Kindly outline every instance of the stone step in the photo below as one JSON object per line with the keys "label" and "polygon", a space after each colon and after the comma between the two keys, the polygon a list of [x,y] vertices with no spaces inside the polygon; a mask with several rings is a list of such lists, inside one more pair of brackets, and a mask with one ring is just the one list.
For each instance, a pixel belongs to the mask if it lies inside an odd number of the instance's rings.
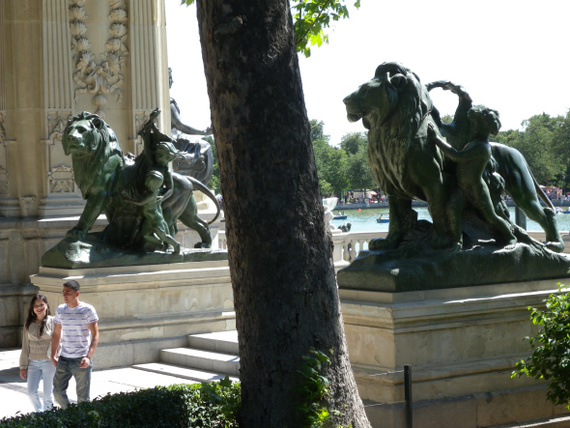
{"label": "stone step", "polygon": [[[214,373],[195,369],[160,363],[147,363],[145,364],[139,364],[132,366],[133,368],[145,371],[189,380],[189,383],[208,382],[219,381],[223,379],[228,375],[224,374]],[[233,382],[239,381],[238,378],[230,376],[230,380]]]}
{"label": "stone step", "polygon": [[211,333],[197,334],[188,335],[188,343],[190,348],[198,349],[206,351],[222,353],[227,354],[238,355],[239,351],[237,331],[235,330],[228,331],[224,331]]}
{"label": "stone step", "polygon": [[186,348],[173,348],[160,351],[160,361],[164,363],[195,369],[239,377],[239,357],[234,354],[229,354]]}

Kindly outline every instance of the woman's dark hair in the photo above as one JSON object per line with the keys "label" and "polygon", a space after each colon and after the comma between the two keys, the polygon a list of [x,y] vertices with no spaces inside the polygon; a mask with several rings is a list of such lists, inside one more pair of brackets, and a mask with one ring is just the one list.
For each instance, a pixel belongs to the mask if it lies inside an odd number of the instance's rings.
{"label": "woman's dark hair", "polygon": [[43,334],[47,320],[49,314],[50,316],[50,310],[47,298],[45,295],[37,293],[39,294],[34,295],[30,303],[28,311],[28,315],[25,324],[25,329],[29,331],[29,326],[36,320],[37,316],[34,310],[34,305],[37,300],[41,300],[47,305],[46,314],[41,323],[39,333],[39,337]]}

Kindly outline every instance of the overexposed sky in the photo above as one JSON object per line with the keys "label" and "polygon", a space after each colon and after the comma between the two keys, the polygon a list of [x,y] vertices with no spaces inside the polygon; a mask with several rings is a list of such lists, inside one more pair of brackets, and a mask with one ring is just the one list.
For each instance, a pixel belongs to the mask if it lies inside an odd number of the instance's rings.
{"label": "overexposed sky", "polygon": [[[325,134],[331,135],[331,144],[338,144],[345,133],[364,131],[361,121],[349,124],[342,99],[373,76],[376,67],[384,61],[397,61],[412,69],[424,83],[445,79],[464,86],[476,104],[484,104],[499,111],[504,129],[519,129],[522,121],[543,112],[553,115],[565,115],[570,106],[570,57],[568,53],[570,0],[480,0],[476,1],[454,0],[403,0],[399,1],[363,0],[360,10],[352,9],[350,19],[335,23],[329,34],[329,44],[312,48],[312,56],[307,59],[300,55],[300,64],[308,118],[323,121]],[[179,6],[180,0],[166,0],[168,57],[174,80],[170,95],[178,102],[184,122],[196,128],[206,128],[210,123],[210,112],[201,54],[195,6]],[[453,114],[457,103],[456,97],[439,89],[431,92],[436,106],[444,114]]]}

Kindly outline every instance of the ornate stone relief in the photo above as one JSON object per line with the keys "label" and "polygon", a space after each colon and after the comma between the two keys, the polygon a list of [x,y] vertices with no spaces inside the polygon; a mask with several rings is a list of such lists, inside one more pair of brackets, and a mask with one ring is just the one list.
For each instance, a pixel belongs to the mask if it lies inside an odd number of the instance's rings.
{"label": "ornate stone relief", "polygon": [[59,193],[75,193],[75,184],[73,176],[73,168],[63,165],[59,166],[51,169],[48,173],[49,185],[49,189],[50,193],[54,194]]}
{"label": "ornate stone relief", "polygon": [[136,137],[134,141],[135,143],[134,152],[135,156],[141,153],[143,149],[143,143],[142,139],[138,135],[138,133],[141,129],[144,124],[149,120],[152,110],[140,110],[135,113],[134,117],[135,127],[135,135]]}
{"label": "ornate stone relief", "polygon": [[76,188],[73,176],[73,170],[71,166],[61,162],[66,158],[63,152],[62,145],[62,137],[67,123],[72,117],[70,112],[65,113],[61,112],[53,114],[48,114],[47,120],[48,128],[49,161],[48,172],[48,194],[63,194],[76,193]]}
{"label": "ornate stone relief", "polygon": [[33,195],[29,195],[27,196],[23,196],[19,197],[20,208],[23,217],[26,217],[37,214],[38,200],[37,196]]}
{"label": "ornate stone relief", "polygon": [[7,170],[0,166],[0,195],[8,195],[9,191],[9,187],[8,172]]}
{"label": "ornate stone relief", "polygon": [[138,132],[143,128],[141,127],[149,120],[152,110],[146,110],[144,111],[140,111],[135,114],[135,121],[136,133],[138,136]]}
{"label": "ornate stone relief", "polygon": [[105,48],[104,58],[97,58],[96,54],[92,52],[90,42],[86,36],[87,30],[87,14],[84,6],[87,0],[71,0],[70,13],[71,17],[70,24],[70,29],[72,37],[72,46],[75,62],[75,68],[73,79],[76,84],[75,94],[93,94],[92,102],[97,108],[96,113],[104,117],[103,107],[108,103],[107,94],[117,95],[117,101],[121,100],[123,93],[121,89],[123,82],[123,75],[120,71],[124,68],[124,59],[128,52],[125,41],[128,30],[127,24],[128,18],[125,0],[108,0],[109,10],[109,38],[106,43]]}

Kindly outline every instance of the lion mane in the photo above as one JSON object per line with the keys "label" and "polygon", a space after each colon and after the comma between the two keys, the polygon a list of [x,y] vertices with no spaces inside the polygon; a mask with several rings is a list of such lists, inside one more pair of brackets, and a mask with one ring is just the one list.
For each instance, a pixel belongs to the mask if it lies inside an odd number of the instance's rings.
{"label": "lion mane", "polygon": [[374,78],[360,86],[355,92],[344,99],[347,111],[348,120],[352,122],[362,119],[364,127],[368,129],[368,160],[373,178],[389,197],[390,219],[389,233],[385,241],[378,240],[370,243],[370,249],[387,248],[397,248],[407,232],[417,227],[417,215],[411,206],[412,199],[417,198],[428,202],[433,219],[434,235],[432,246],[442,248],[452,244],[453,236],[449,226],[447,204],[449,198],[450,176],[445,173],[445,159],[438,147],[429,140],[427,131],[429,123],[434,123],[432,116],[433,105],[427,89],[420,81],[417,75],[399,63],[390,62],[381,64],[376,70]]}
{"label": "lion mane", "polygon": [[440,170],[444,169],[444,158],[435,145],[427,142],[425,119],[429,117],[434,106],[427,90],[415,73],[398,63],[383,63],[376,70],[374,78],[360,86],[358,90],[345,99],[349,121],[353,122],[362,119],[365,127],[369,130],[368,141],[368,159],[373,177],[383,191],[390,196],[399,196],[405,198],[417,197],[426,200],[423,184],[413,178],[417,175],[418,161],[426,160]]}
{"label": "lion mane", "polygon": [[83,198],[88,199],[92,194],[108,190],[107,187],[112,183],[108,182],[109,175],[114,177],[125,164],[125,158],[114,132],[106,122],[98,115],[87,112],[82,112],[68,123],[63,135],[63,147],[66,155],[72,155],[74,178],[81,191]]}

